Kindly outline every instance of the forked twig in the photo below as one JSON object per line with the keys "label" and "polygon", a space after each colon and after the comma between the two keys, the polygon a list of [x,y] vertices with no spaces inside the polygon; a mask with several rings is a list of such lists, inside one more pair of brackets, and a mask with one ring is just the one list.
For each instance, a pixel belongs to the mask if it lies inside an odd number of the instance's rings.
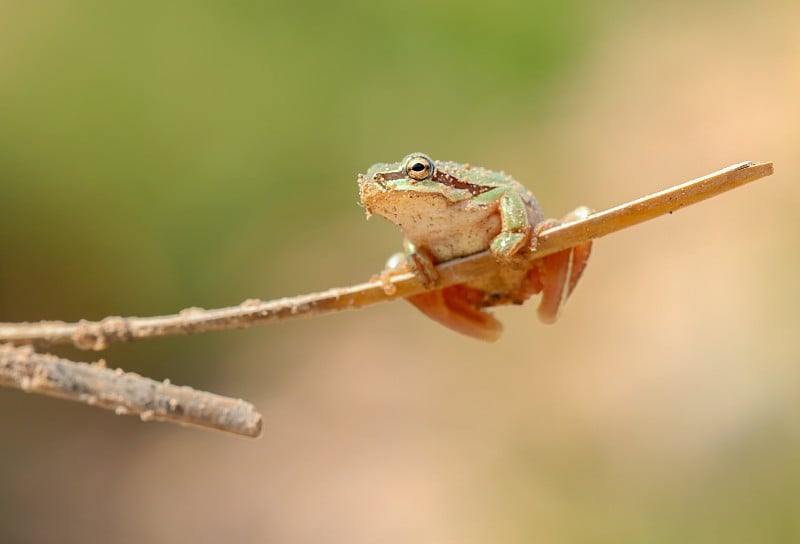
{"label": "forked twig", "polygon": [[[96,364],[78,363],[34,352],[32,346],[45,346],[70,343],[82,349],[102,350],[110,344],[171,335],[183,335],[246,327],[254,324],[304,316],[314,316],[421,293],[424,289],[413,274],[399,274],[358,285],[267,302],[250,300],[233,307],[211,310],[191,308],[174,315],[139,318],[108,317],[100,321],[19,323],[0,323],[0,385],[77,401],[127,414],[139,415],[142,420],[157,420],[222,430],[253,437],[261,433],[261,416],[246,402],[153,380]],[[584,219],[546,230],[537,237],[536,249],[525,254],[529,259],[536,259],[679,209],[773,173],[773,163],[756,164],[748,162],[734,165],[709,175],[590,216]],[[439,265],[439,288],[452,285],[493,272],[498,265],[492,255],[487,251]]]}
{"label": "forked twig", "polygon": [[[174,315],[147,317],[108,317],[100,321],[17,323],[0,323],[0,342],[41,345],[72,344],[82,349],[102,350],[111,343],[132,341],[164,336],[194,334],[220,330],[244,328],[257,324],[304,316],[316,316],[332,312],[363,307],[367,305],[419,293],[425,290],[412,273],[395,275],[384,281],[375,280],[357,285],[271,301],[249,300],[237,306],[210,310],[191,308]],[[528,254],[530,259],[535,259],[611,233],[679,209],[772,174],[774,164],[745,162],[733,165],[708,175],[592,215],[584,219],[545,230],[540,234],[536,249]],[[491,254],[486,251],[471,256],[447,262],[437,267],[440,278],[437,287],[448,286],[490,273],[498,266]]]}
{"label": "forked twig", "polygon": [[77,363],[50,355],[36,353],[30,346],[18,347],[0,344],[0,385],[14,387],[27,392],[38,393],[79,402],[111,410],[120,415],[138,415],[142,421],[162,421],[226,431],[250,437],[257,437],[261,431],[262,419],[249,402],[156,381],[131,373],[106,368],[100,364]]}

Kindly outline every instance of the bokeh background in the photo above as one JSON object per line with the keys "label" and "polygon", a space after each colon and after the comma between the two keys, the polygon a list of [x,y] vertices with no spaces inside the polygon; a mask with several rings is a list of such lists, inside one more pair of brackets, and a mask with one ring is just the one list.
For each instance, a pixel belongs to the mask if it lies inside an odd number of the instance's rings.
{"label": "bokeh background", "polygon": [[486,345],[443,329],[403,302],[241,331],[114,346],[101,355],[60,348],[56,353],[82,361],[104,356],[111,366],[251,400],[266,417],[259,441],[157,424],[8,389],[0,391],[0,542],[459,542],[788,542],[800,540],[800,342],[798,332],[800,217],[800,4],[793,2],[494,1],[490,2],[226,2],[2,2],[0,21],[0,321],[164,314],[189,306],[216,307],[352,284],[373,275],[401,242],[397,230],[379,218],[365,223],[354,177],[375,161],[397,160],[412,150],[510,172],[534,191],[548,215],[559,216],[581,203],[602,209],[743,160],[776,161],[776,176],[599,241],[586,274],[557,325],[537,322],[534,305],[497,310],[507,329],[498,344]]}

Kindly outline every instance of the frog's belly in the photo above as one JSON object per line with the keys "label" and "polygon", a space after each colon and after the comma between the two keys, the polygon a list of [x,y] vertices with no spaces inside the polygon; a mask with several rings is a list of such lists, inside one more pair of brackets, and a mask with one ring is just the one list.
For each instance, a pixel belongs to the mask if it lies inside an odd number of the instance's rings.
{"label": "frog's belly", "polygon": [[470,281],[464,284],[483,293],[483,300],[478,303],[478,307],[485,307],[508,304],[521,304],[531,295],[532,291],[528,288],[530,284],[529,273],[533,264],[520,264],[501,267],[496,274],[479,278]]}
{"label": "frog's belly", "polygon": [[405,216],[399,223],[407,238],[418,247],[427,249],[437,263],[482,251],[488,248],[491,241],[501,230],[501,223],[497,203],[477,205],[469,201],[453,203],[443,198],[409,199],[412,204],[420,204],[405,212]]}

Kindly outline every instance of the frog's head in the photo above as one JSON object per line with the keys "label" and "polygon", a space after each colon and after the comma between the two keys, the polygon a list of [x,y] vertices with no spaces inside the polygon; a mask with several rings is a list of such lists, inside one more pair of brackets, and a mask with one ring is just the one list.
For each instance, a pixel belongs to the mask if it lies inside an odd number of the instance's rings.
{"label": "frog's head", "polygon": [[424,153],[413,153],[406,156],[402,161],[393,163],[378,163],[371,166],[366,173],[358,176],[361,202],[367,210],[368,215],[374,212],[393,220],[394,215],[403,213],[415,207],[443,199],[450,202],[459,202],[475,195],[472,185],[461,181]]}

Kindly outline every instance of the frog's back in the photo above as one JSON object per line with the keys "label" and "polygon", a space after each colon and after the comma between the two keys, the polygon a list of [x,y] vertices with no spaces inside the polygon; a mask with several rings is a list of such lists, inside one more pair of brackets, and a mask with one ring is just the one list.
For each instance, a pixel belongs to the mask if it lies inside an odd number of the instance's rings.
{"label": "frog's back", "polygon": [[531,191],[510,175],[502,171],[496,171],[477,166],[446,161],[435,161],[436,168],[456,178],[473,185],[485,187],[509,187],[518,192],[528,208],[530,223],[533,225],[545,219],[543,213]]}
{"label": "frog's back", "polygon": [[448,161],[434,161],[436,166],[437,170],[444,172],[455,178],[475,185],[496,187],[520,184],[508,174],[487,169],[482,167]]}

